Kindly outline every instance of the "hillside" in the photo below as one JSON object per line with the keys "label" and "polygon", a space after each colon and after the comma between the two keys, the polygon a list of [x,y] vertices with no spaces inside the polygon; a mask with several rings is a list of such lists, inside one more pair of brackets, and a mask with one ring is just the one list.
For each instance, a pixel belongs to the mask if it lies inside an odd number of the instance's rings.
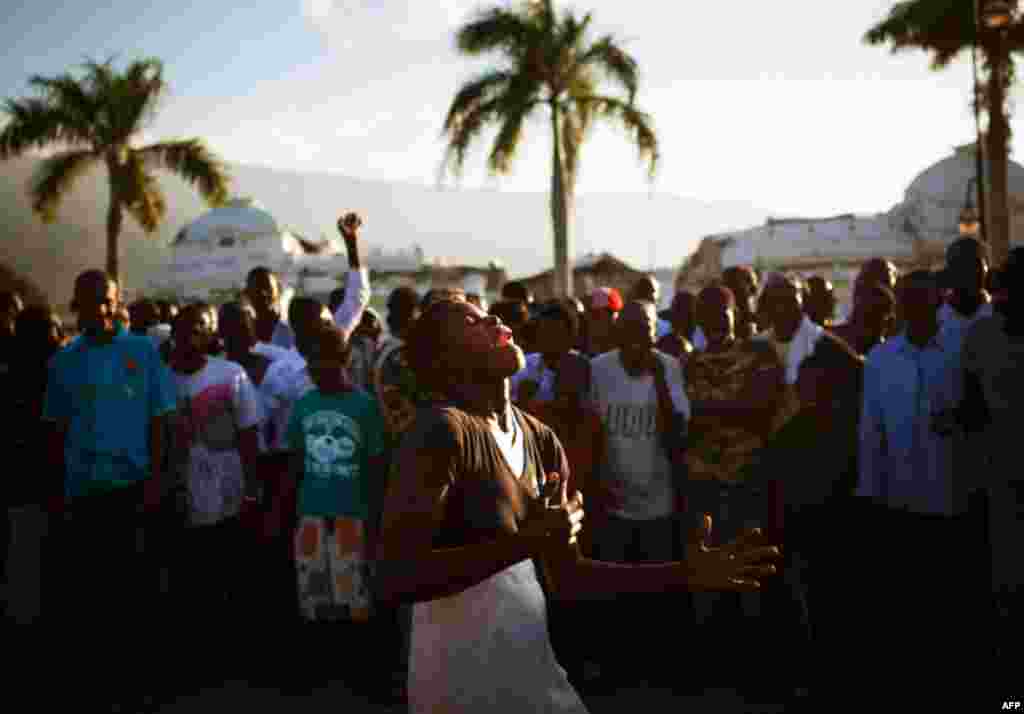
{"label": "hillside", "polygon": [[[335,217],[343,210],[357,209],[366,216],[365,240],[391,251],[421,244],[428,259],[437,256],[457,258],[462,262],[483,264],[496,259],[504,263],[512,276],[535,273],[550,266],[552,258],[547,195],[442,189],[406,184],[365,181],[334,174],[311,174],[237,165],[231,167],[235,194],[255,197],[285,225],[312,238],[333,234]],[[47,227],[32,215],[25,189],[36,160],[24,158],[6,162],[0,175],[0,209],[5,217],[0,227],[0,259],[31,278],[58,303],[66,304],[74,276],[84,268],[103,265],[106,205],[108,200],[105,172],[99,168],[81,179],[60,209],[58,221]],[[639,267],[649,265],[653,240],[657,265],[676,265],[694,249],[702,235],[763,222],[766,213],[744,202],[704,202],[661,194],[588,194],[577,198],[576,253],[608,251]],[[168,197],[168,218],[158,233],[149,239],[128,219],[122,238],[123,274],[127,290],[144,285],[161,269],[170,239],[183,225],[207,210],[199,197],[184,183],[163,173],[159,179]]]}

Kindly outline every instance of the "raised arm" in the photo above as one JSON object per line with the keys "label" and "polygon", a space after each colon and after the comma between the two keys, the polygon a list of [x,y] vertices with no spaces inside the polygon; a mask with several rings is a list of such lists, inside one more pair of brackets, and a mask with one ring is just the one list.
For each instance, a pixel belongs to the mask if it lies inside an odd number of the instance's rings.
{"label": "raised arm", "polygon": [[348,256],[349,270],[346,280],[344,300],[333,316],[336,324],[348,338],[359,324],[371,297],[371,289],[368,271],[361,263],[359,248],[358,233],[363,221],[357,214],[350,213],[338,220],[338,227],[344,240]]}

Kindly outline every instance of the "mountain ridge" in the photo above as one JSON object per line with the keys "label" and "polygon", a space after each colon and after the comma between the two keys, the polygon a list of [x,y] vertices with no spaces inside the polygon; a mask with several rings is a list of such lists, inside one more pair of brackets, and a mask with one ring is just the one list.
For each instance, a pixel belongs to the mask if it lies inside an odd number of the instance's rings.
{"label": "mountain ridge", "polygon": [[[552,264],[551,232],[547,194],[357,179],[333,172],[306,172],[242,163],[229,163],[233,196],[251,196],[266,208],[282,226],[317,241],[322,234],[334,237],[337,214],[350,210],[360,211],[367,221],[363,232],[367,248],[379,246],[388,253],[421,245],[429,261],[436,257],[483,265],[498,259],[515,278],[547,270]],[[57,305],[67,304],[74,275],[89,267],[103,266],[105,256],[105,217],[109,197],[105,169],[96,167],[80,177],[60,207],[56,222],[47,226],[32,214],[26,186],[40,158],[24,157],[4,162],[0,177],[0,207],[6,219],[0,223],[0,259],[37,283]],[[680,264],[705,235],[762,223],[767,213],[743,201],[705,201],[664,193],[601,193],[579,195],[576,200],[575,255],[608,252],[639,268]],[[179,229],[209,209],[194,190],[173,175],[157,171],[158,181],[167,198],[167,218],[150,238],[128,218],[121,237],[123,275],[127,294],[142,290],[162,272],[170,253],[169,244]]]}

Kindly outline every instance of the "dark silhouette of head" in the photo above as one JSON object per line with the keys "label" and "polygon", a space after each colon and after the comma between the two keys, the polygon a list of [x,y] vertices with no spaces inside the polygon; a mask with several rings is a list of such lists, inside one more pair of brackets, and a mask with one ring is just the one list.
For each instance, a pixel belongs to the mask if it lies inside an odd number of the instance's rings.
{"label": "dark silhouette of head", "polygon": [[865,262],[861,268],[855,281],[855,292],[857,285],[864,283],[877,283],[882,285],[890,290],[895,290],[898,273],[896,266],[890,260],[880,257],[876,257]]}
{"label": "dark silhouette of head", "polygon": [[266,267],[260,266],[252,269],[247,275],[245,293],[256,311],[259,318],[264,318],[277,315],[279,302],[281,294],[280,282],[274,272]]}
{"label": "dark silhouette of head", "polygon": [[25,308],[21,297],[18,292],[11,290],[0,291],[0,335],[12,337],[15,331],[15,322],[20,312]]}
{"label": "dark silhouette of head", "polygon": [[36,304],[27,307],[20,311],[15,321],[15,332],[18,356],[27,363],[33,362],[44,367],[48,359],[60,346],[63,339],[63,326],[59,317],[49,306]]}
{"label": "dark silhouette of head", "polygon": [[989,256],[986,244],[973,237],[965,237],[955,240],[947,249],[945,259],[945,268],[938,276],[941,288],[950,289],[961,296],[970,298],[979,296],[985,287],[989,264]]}
{"label": "dark silhouette of head", "polygon": [[640,360],[642,356],[654,349],[656,341],[656,335],[657,317],[655,304],[649,301],[631,300],[625,305],[616,322],[616,331],[619,348],[627,359],[635,362]]}
{"label": "dark silhouette of head", "polygon": [[258,341],[255,328],[256,315],[254,309],[246,298],[242,298],[238,300],[226,303],[220,308],[219,319],[219,331],[224,342],[227,354],[236,357],[248,354]]}
{"label": "dark silhouette of head", "polygon": [[732,343],[735,337],[736,313],[736,301],[732,292],[723,282],[715,282],[703,288],[697,296],[695,309],[696,319],[707,341],[709,351],[715,351]]}
{"label": "dark silhouette of head", "polygon": [[332,323],[332,318],[326,306],[316,299],[306,296],[296,296],[290,301],[288,313],[288,321],[294,333],[296,349],[301,355],[305,356],[309,350],[314,332],[320,325]]}
{"label": "dark silhouette of head", "polygon": [[136,334],[143,335],[152,327],[160,323],[161,319],[160,309],[154,301],[146,299],[140,299],[131,304],[128,309],[131,326],[131,331]]}
{"label": "dark silhouette of head", "polygon": [[350,386],[345,371],[350,355],[350,347],[342,331],[333,324],[321,322],[315,324],[309,335],[309,342],[306,354],[308,368],[311,379],[320,391],[329,394],[347,390]]}
{"label": "dark silhouette of head", "polygon": [[766,278],[764,288],[758,304],[759,323],[763,321],[767,327],[774,330],[775,339],[784,343],[792,340],[804,319],[803,304],[804,286],[800,278],[794,275],[786,275],[779,273],[772,273]]}
{"label": "dark silhouette of head", "polygon": [[344,287],[339,287],[330,292],[328,302],[328,308],[333,315],[336,312],[344,302],[346,291]]}
{"label": "dark silhouette of head", "polygon": [[748,266],[731,266],[723,271],[721,281],[733,293],[736,303],[736,309],[746,315],[752,315],[754,311],[753,300],[757,294],[758,286],[758,278],[754,270]]}
{"label": "dark silhouette of head", "polygon": [[535,318],[534,347],[547,358],[555,359],[567,353],[575,347],[578,336],[580,319],[577,311],[562,301],[554,301],[542,307]]}
{"label": "dark silhouette of head", "polygon": [[688,340],[691,338],[696,326],[696,298],[693,293],[686,290],[679,290],[675,295],[668,313],[668,319],[672,325],[675,332]]}
{"label": "dark silhouette of head", "polygon": [[525,284],[519,281],[511,281],[504,284],[501,293],[502,300],[513,301],[520,301],[527,304],[532,303],[534,299],[532,293]]}
{"label": "dark silhouette of head", "polygon": [[917,270],[900,277],[897,283],[896,293],[900,316],[909,334],[919,336],[931,336],[937,328],[938,322],[937,311],[941,304],[941,295],[938,276],[934,272],[927,270]]}
{"label": "dark silhouette of head", "polygon": [[815,275],[808,278],[804,306],[805,314],[815,323],[822,326],[827,326],[835,317],[836,300],[832,283],[821,276]]}
{"label": "dark silhouette of head", "polygon": [[643,301],[658,304],[660,296],[660,285],[656,278],[650,275],[646,275],[637,280],[633,285],[630,291],[630,299],[636,301]]}
{"label": "dark silhouette of head", "polygon": [[79,328],[83,333],[94,336],[114,333],[118,328],[118,315],[120,308],[119,289],[117,283],[104,270],[86,270],[75,279],[71,310],[77,314]]}
{"label": "dark silhouette of head", "polygon": [[386,319],[389,331],[393,335],[397,337],[403,337],[411,325],[419,315],[420,309],[420,297],[412,287],[400,286],[391,291],[387,303],[387,315]]}

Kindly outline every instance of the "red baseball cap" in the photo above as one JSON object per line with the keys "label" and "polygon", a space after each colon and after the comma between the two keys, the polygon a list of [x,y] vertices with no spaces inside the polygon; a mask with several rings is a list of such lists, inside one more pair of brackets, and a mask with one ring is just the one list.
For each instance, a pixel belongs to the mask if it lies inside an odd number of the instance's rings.
{"label": "red baseball cap", "polygon": [[609,309],[617,313],[623,309],[624,303],[620,293],[615,288],[603,287],[595,289],[590,296],[589,302],[591,310]]}

